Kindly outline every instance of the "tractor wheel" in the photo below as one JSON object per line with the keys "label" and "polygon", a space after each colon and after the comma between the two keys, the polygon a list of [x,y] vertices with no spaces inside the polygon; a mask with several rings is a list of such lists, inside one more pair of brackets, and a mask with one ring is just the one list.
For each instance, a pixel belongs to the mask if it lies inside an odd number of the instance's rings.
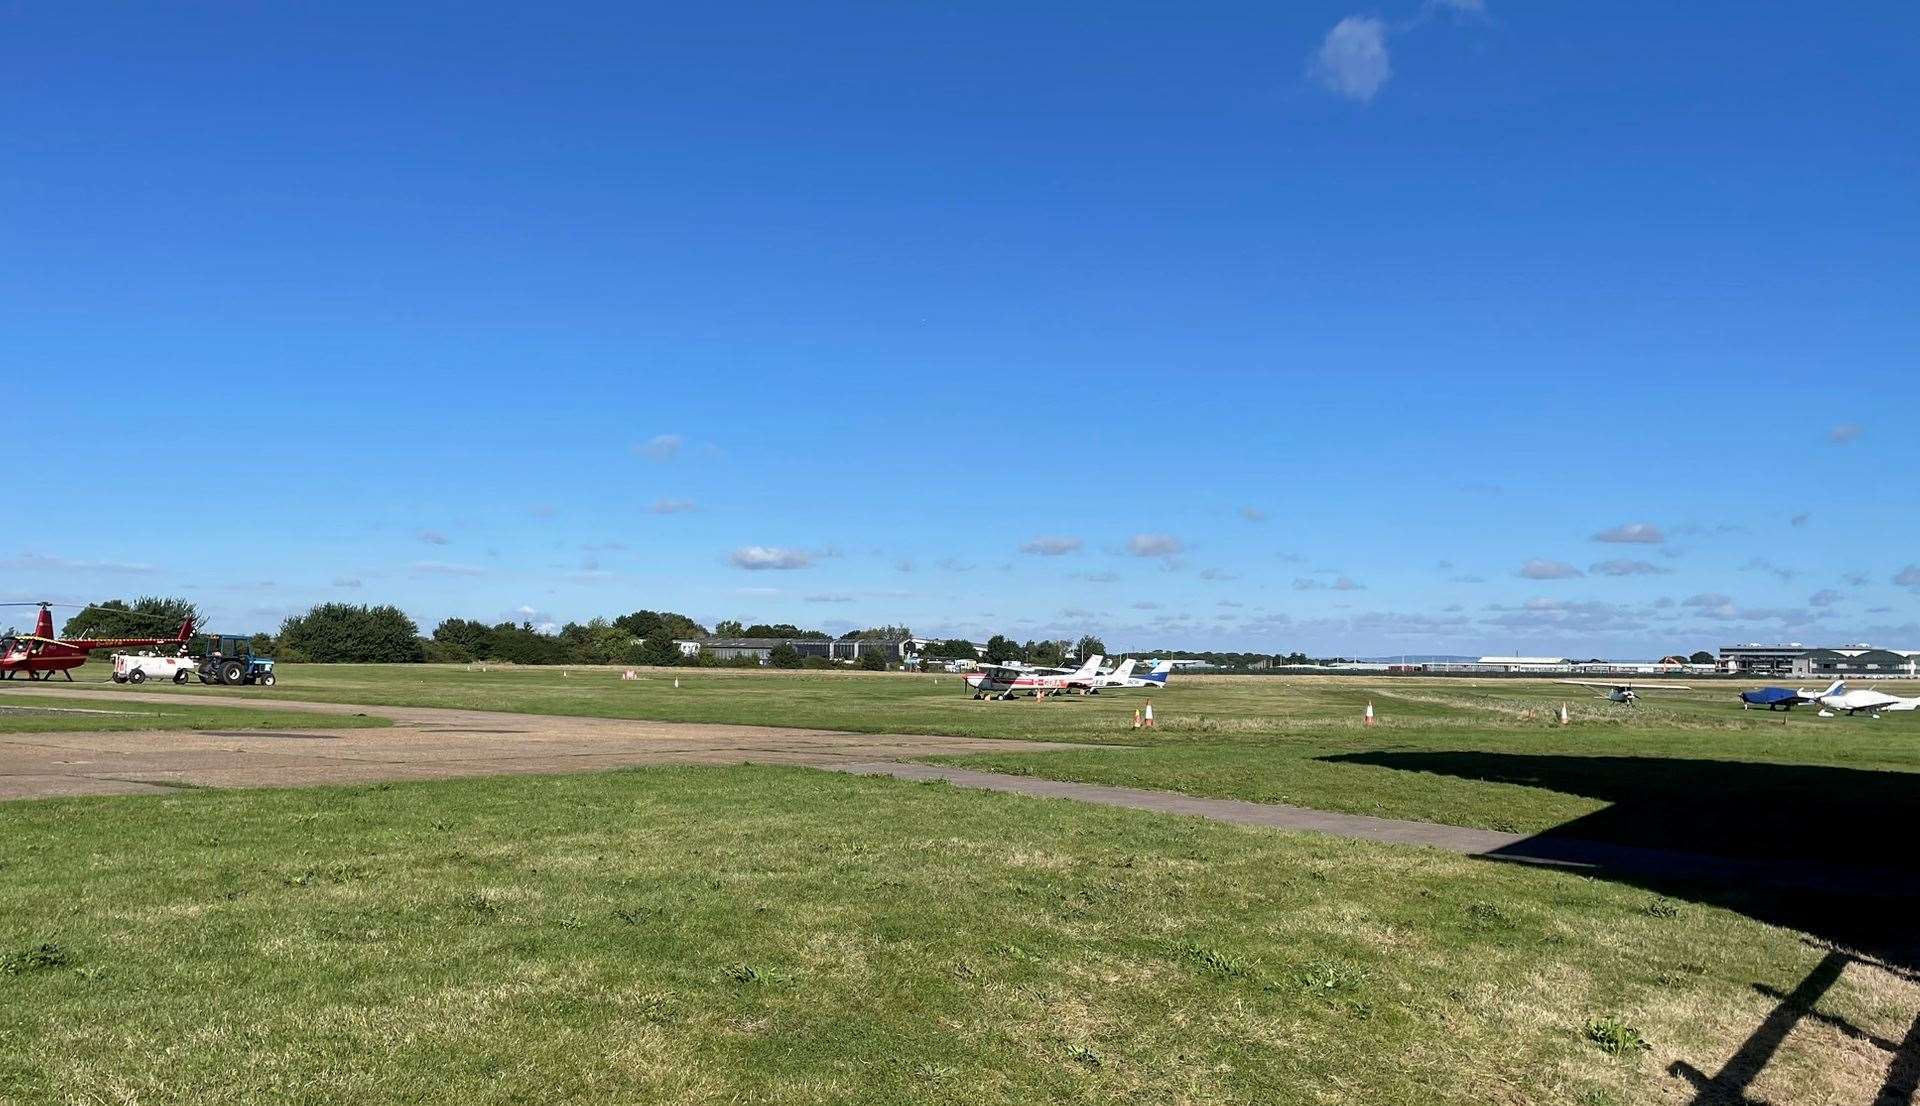
{"label": "tractor wheel", "polygon": [[245,675],[245,668],[239,661],[229,661],[224,664],[220,671],[220,677],[222,682],[229,685],[238,685],[243,682]]}
{"label": "tractor wheel", "polygon": [[276,682],[276,678],[274,674],[269,672],[259,677],[257,682],[264,686],[273,687]]}
{"label": "tractor wheel", "polygon": [[142,669],[135,669],[129,673],[127,678],[129,682],[137,685],[145,682],[147,676]]}
{"label": "tractor wheel", "polygon": [[185,670],[178,670],[173,678],[173,682],[177,685],[184,685],[188,682],[189,676],[189,672]]}

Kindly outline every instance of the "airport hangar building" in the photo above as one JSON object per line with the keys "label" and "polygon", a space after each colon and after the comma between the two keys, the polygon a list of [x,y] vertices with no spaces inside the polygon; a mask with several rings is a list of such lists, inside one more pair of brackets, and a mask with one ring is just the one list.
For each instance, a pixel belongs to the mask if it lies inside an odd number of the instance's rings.
{"label": "airport hangar building", "polygon": [[1725,673],[1759,676],[1787,676],[1805,678],[1913,678],[1920,675],[1920,650],[1881,649],[1866,644],[1837,647],[1811,647],[1800,643],[1772,644],[1749,643],[1722,647],[1719,652],[1719,667]]}

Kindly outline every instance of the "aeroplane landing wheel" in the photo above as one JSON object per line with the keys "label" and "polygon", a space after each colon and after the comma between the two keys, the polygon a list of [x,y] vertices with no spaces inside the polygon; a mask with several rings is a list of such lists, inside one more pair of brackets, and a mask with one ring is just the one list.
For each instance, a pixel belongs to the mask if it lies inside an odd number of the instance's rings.
{"label": "aeroplane landing wheel", "polygon": [[189,676],[189,672],[182,670],[175,673],[173,681],[176,685],[184,685],[188,682]]}
{"label": "aeroplane landing wheel", "polygon": [[143,670],[136,669],[129,673],[127,678],[129,682],[137,685],[145,682],[146,676]]}

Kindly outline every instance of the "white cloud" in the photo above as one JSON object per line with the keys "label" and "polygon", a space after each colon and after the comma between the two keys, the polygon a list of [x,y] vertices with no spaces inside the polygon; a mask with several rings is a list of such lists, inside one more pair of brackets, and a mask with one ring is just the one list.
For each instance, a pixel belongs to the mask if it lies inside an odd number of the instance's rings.
{"label": "white cloud", "polygon": [[1920,564],[1908,564],[1893,576],[1891,582],[1898,586],[1914,588],[1920,588]]}
{"label": "white cloud", "polygon": [[1579,577],[1584,575],[1580,570],[1571,565],[1548,559],[1536,558],[1526,562],[1518,571],[1517,575],[1528,579],[1543,580]]}
{"label": "white cloud", "polygon": [[1365,586],[1356,582],[1347,576],[1340,576],[1331,585],[1332,589],[1338,591],[1348,591],[1365,590]]}
{"label": "white cloud", "polygon": [[1239,513],[1243,519],[1249,522],[1264,522],[1269,518],[1268,513],[1263,509],[1249,505],[1241,508]]}
{"label": "white cloud", "polygon": [[1208,568],[1198,574],[1202,580],[1213,581],[1231,581],[1239,579],[1239,575],[1222,569]]}
{"label": "white cloud", "polygon": [[729,563],[738,568],[755,571],[764,570],[789,570],[809,567],[815,559],[811,553],[801,550],[754,545],[742,547],[732,552],[728,557]]}
{"label": "white cloud", "polygon": [[652,460],[662,462],[668,461],[677,456],[685,443],[684,436],[677,434],[661,434],[635,446],[635,452]]}
{"label": "white cloud", "polygon": [[1083,547],[1081,538],[1061,536],[1041,536],[1019,545],[1019,550],[1023,553],[1041,556],[1059,556],[1077,552]]}
{"label": "white cloud", "polygon": [[1318,590],[1326,586],[1319,581],[1308,577],[1296,577],[1292,582],[1291,586],[1293,590],[1298,591]]}
{"label": "white cloud", "polygon": [[424,543],[438,546],[448,544],[449,540],[445,535],[436,531],[423,529],[417,532],[416,536],[418,540]]}
{"label": "white cloud", "polygon": [[1613,577],[1666,574],[1670,571],[1647,561],[1626,559],[1613,559],[1593,564],[1590,569],[1593,574]]}
{"label": "white cloud", "polygon": [[696,510],[697,506],[693,501],[685,499],[662,498],[655,501],[648,509],[652,514],[669,514],[690,512]]}
{"label": "white cloud", "polygon": [[361,579],[353,577],[341,576],[333,578],[332,586],[339,588],[361,588],[363,583]]}
{"label": "white cloud", "polygon": [[1860,438],[1863,433],[1863,428],[1857,424],[1846,423],[1837,425],[1831,429],[1828,436],[1830,441],[1835,444],[1843,445],[1851,443]]}
{"label": "white cloud", "polygon": [[1606,543],[1657,544],[1665,542],[1665,536],[1657,525],[1644,522],[1635,522],[1618,525],[1599,532],[1593,535],[1593,540]]}
{"label": "white cloud", "polygon": [[1391,64],[1386,44],[1387,25],[1380,18],[1368,16],[1351,16],[1341,20],[1327,34],[1309,67],[1311,73],[1327,90],[1361,103],[1369,102],[1391,76]]}
{"label": "white cloud", "polygon": [[1142,533],[1131,536],[1126,543],[1127,551],[1134,556],[1145,557],[1171,557],[1181,553],[1185,546],[1178,538],[1164,534]]}
{"label": "white cloud", "polygon": [[829,593],[823,593],[805,596],[803,602],[819,604],[842,604],[854,602],[854,597],[849,595]]}
{"label": "white cloud", "polygon": [[1797,527],[1804,527],[1809,521],[1811,516],[1810,513],[1803,512],[1792,516],[1790,520],[1790,525]]}

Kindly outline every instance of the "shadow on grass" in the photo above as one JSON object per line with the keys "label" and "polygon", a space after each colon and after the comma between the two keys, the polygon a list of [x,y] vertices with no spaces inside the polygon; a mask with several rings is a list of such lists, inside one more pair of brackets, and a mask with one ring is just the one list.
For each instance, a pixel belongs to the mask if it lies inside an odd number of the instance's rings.
{"label": "shadow on grass", "polygon": [[[1534,787],[1606,800],[1611,805],[1536,835],[1510,850],[1515,855],[1551,855],[1593,843],[1725,858],[1745,863],[1729,867],[1729,879],[1703,880],[1677,866],[1674,874],[1646,868],[1611,870],[1602,857],[1596,874],[1654,889],[1673,897],[1713,903],[1864,951],[1910,970],[1920,967],[1920,933],[1912,920],[1920,910],[1920,856],[1912,829],[1920,804],[1920,773],[1693,759],[1520,754],[1474,751],[1370,751],[1323,757],[1328,762],[1366,765]],[[1833,889],[1781,889],[1803,874],[1829,872],[1842,877]]]}
{"label": "shadow on grass", "polygon": [[[1529,786],[1606,800],[1612,805],[1486,855],[1495,859],[1569,858],[1592,863],[1595,876],[1648,888],[1670,897],[1719,906],[1809,934],[1829,951],[1791,993],[1755,985],[1778,1005],[1713,1075],[1678,1060],[1668,1070],[1695,1089],[1690,1106],[1759,1103],[1748,1091],[1795,1027],[1808,1020],[1820,1022],[1886,1057],[1886,1078],[1873,1102],[1878,1106],[1910,1105],[1920,1091],[1920,1016],[1901,1041],[1882,1039],[1816,1007],[1850,964],[1868,964],[1914,980],[1920,970],[1920,851],[1916,851],[1913,822],[1920,809],[1920,773],[1707,760],[1457,752],[1377,751],[1327,756],[1323,760]],[[1665,872],[1644,854],[1608,864],[1608,846],[1731,859],[1717,878],[1682,863]],[[1851,874],[1827,890],[1808,889],[1804,875],[1842,870]],[[1774,886],[1771,875],[1798,873]]]}

